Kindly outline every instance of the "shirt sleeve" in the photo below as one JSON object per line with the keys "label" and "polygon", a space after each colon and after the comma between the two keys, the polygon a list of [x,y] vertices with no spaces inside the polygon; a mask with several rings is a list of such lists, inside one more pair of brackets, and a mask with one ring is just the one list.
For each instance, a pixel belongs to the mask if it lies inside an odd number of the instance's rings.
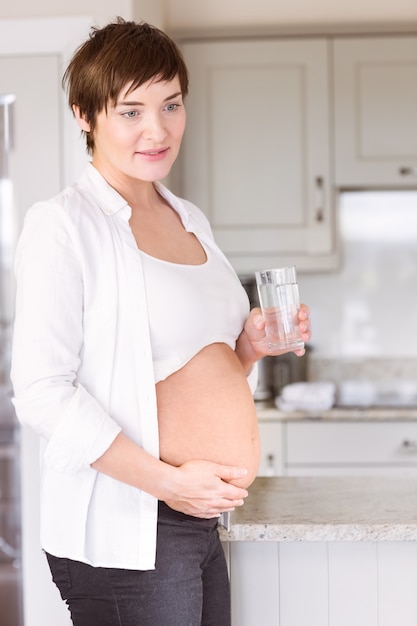
{"label": "shirt sleeve", "polygon": [[35,204],[28,212],[15,254],[16,302],[13,339],[11,376],[14,390],[14,404],[18,418],[48,440],[44,460],[60,471],[74,471],[93,462],[107,449],[120,431],[119,427],[99,404],[77,380],[77,372],[80,366],[83,347],[83,290],[82,257],[75,229],[62,208],[51,202]]}
{"label": "shirt sleeve", "polygon": [[253,395],[255,391],[258,383],[258,363],[255,363],[250,370],[247,376],[248,383],[252,393]]}

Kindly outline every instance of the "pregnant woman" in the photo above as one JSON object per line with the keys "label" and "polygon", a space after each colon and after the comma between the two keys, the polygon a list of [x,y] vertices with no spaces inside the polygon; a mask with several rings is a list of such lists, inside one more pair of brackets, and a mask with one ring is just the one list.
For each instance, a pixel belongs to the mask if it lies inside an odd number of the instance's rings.
{"label": "pregnant woman", "polygon": [[[188,90],[187,70],[176,46],[164,33],[152,26],[119,20],[95,30],[74,54],[64,76],[70,104],[92,159],[79,180],[51,200],[36,203],[27,213],[16,253],[17,296],[12,369],[16,414],[42,437],[41,542],[56,584],[76,626],[230,626],[230,611],[227,569],[217,530],[219,514],[242,505],[257,471],[260,450],[252,392],[256,381],[256,360],[269,353],[260,310],[249,311],[249,302],[236,274],[215,243],[206,217],[192,204],[175,196],[160,183],[168,174],[178,154],[186,120],[183,100]],[[305,342],[310,338],[308,311],[304,306],[299,316]]]}

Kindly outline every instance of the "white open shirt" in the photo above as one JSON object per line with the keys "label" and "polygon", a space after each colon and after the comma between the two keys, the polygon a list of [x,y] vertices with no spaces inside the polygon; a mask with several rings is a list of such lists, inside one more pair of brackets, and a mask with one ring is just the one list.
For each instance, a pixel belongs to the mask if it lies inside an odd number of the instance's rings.
{"label": "white open shirt", "polygon": [[[42,438],[44,447],[41,486],[41,545],[48,552],[97,566],[133,569],[154,569],[155,563],[157,514],[157,501],[153,496],[93,470],[90,464],[103,454],[121,430],[152,455],[158,457],[158,429],[155,387],[141,257],[129,225],[131,208],[90,163],[76,184],[66,189],[52,200],[35,204],[27,213],[16,253],[17,296],[12,361],[13,400],[19,420],[31,426]],[[192,204],[178,198],[158,183],[157,190],[179,214],[185,227],[223,258],[228,271],[235,272],[215,243],[206,216]],[[255,367],[248,378],[252,391],[257,383]]]}

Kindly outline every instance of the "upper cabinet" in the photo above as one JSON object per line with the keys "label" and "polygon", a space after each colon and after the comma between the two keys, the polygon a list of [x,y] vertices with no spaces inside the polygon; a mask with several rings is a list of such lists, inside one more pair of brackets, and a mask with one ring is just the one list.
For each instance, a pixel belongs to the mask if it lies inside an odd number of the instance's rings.
{"label": "upper cabinet", "polygon": [[350,36],[187,42],[182,47],[190,74],[190,93],[186,100],[188,120],[181,161],[181,180],[179,192],[202,208],[210,219],[217,241],[239,273],[248,274],[258,269],[294,263],[299,271],[317,271],[338,268],[337,241],[335,225],[337,188],[417,188],[417,36]]}
{"label": "upper cabinet", "polygon": [[334,233],[332,217],[329,112],[330,91],[329,82],[329,43],[324,39],[315,39],[209,42],[184,43],[182,49],[190,74],[190,93],[186,98],[187,125],[182,152],[181,193],[194,202],[208,215],[218,243],[240,274],[251,273],[257,269],[286,264],[296,264],[299,270],[327,269],[333,261]]}
{"label": "upper cabinet", "polygon": [[417,183],[417,36],[365,37],[336,38],[333,43],[334,57],[334,108],[335,130],[335,184],[342,187],[416,187]]}

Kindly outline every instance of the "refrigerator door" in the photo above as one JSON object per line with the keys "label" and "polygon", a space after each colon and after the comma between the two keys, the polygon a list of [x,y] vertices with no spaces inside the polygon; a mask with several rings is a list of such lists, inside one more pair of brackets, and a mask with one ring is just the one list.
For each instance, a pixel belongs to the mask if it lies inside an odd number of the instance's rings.
{"label": "refrigerator door", "polygon": [[0,94],[0,593],[1,621],[3,626],[20,626],[22,622],[21,532],[20,479],[19,470],[20,434],[11,402],[10,363],[10,350],[14,303],[13,257],[16,235],[16,230],[14,226],[16,213],[14,206],[11,170],[11,159],[14,148],[14,107],[16,98],[14,94]]}

